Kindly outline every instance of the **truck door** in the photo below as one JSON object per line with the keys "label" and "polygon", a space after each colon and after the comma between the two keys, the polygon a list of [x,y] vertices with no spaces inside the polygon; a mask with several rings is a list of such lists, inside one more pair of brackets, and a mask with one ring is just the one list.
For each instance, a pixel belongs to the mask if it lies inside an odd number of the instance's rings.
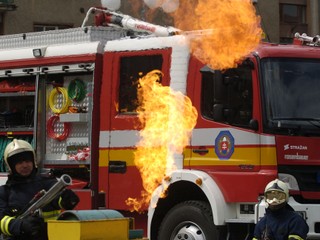
{"label": "truck door", "polygon": [[[108,158],[108,186],[101,186],[109,193],[107,194],[108,208],[123,210],[129,209],[125,202],[129,198],[139,198],[142,190],[142,182],[139,170],[135,167],[134,158],[134,153],[136,146],[139,141],[139,130],[141,127],[139,124],[138,115],[136,110],[139,103],[137,97],[138,79],[153,70],[157,69],[163,72],[164,76],[161,80],[161,84],[168,85],[169,79],[169,57],[171,52],[170,48],[161,50],[137,51],[124,52],[106,53],[105,57],[112,67],[106,66],[103,68],[109,70],[108,74],[104,77],[103,81],[111,82],[111,85],[110,126],[105,126],[105,122],[101,121],[102,126],[109,128],[110,134],[108,155],[106,157],[105,153],[102,157]],[[105,163],[105,159],[101,159],[101,162]],[[106,175],[101,173],[101,177]]]}
{"label": "truck door", "polygon": [[221,189],[233,189],[236,182],[239,190],[231,191],[226,191],[227,200],[239,200],[242,195],[241,191],[245,189],[253,174],[257,173],[260,168],[260,136],[256,131],[256,126],[257,122],[254,118],[254,108],[253,75],[252,66],[249,62],[236,68],[223,71],[217,71],[212,69],[207,66],[203,66],[198,74],[201,84],[195,84],[195,88],[194,101],[197,106],[199,116],[197,125],[193,132],[191,141],[192,147],[191,157],[189,163],[189,168],[203,170],[212,175],[215,180],[221,184]]}

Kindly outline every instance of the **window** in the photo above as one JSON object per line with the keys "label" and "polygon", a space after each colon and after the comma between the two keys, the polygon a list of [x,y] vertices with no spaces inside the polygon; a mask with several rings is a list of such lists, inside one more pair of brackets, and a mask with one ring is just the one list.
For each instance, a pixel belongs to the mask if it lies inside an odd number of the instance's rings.
{"label": "window", "polygon": [[306,22],[306,6],[304,5],[285,4],[284,4],[280,4],[280,21],[283,23],[288,23],[305,24]]}
{"label": "window", "polygon": [[297,32],[302,33],[308,33],[308,26],[306,22],[306,1],[300,0],[295,0],[295,4],[285,3],[280,3],[279,10],[280,8],[280,43],[287,44],[291,44],[293,41],[294,34]]}
{"label": "window", "polygon": [[135,113],[138,105],[138,98],[137,94],[138,84],[138,80],[149,72],[156,69],[161,70],[162,68],[163,60],[162,55],[144,55],[142,56],[137,56],[121,57],[120,62],[120,79],[119,102],[119,112],[123,114],[128,113]]}
{"label": "window", "polygon": [[202,73],[202,88],[201,111],[202,114],[205,118],[219,122],[241,127],[249,127],[249,123],[252,117],[252,82],[251,69],[248,64],[244,64],[238,68],[230,69],[224,72],[213,70],[205,66],[201,71]]}
{"label": "window", "polygon": [[264,127],[267,133],[299,134],[314,135],[319,136],[320,132],[319,124],[320,114],[319,108],[320,102],[320,86],[319,77],[320,71],[318,66],[320,62],[315,59],[276,58],[266,58],[261,61],[263,91],[264,101]]}

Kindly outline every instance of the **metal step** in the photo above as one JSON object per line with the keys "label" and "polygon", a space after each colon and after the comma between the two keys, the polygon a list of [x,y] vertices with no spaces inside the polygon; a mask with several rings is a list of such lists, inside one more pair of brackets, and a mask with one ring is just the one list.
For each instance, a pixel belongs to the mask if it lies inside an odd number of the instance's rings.
{"label": "metal step", "polygon": [[245,224],[243,223],[247,223],[251,224],[249,223],[254,223],[254,220],[250,218],[236,218],[234,219],[228,219],[227,218],[226,223],[241,223]]}

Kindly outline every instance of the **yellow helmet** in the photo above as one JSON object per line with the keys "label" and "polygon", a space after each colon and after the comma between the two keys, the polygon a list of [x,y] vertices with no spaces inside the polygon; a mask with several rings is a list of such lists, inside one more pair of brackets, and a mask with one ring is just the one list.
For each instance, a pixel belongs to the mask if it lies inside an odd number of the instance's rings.
{"label": "yellow helmet", "polygon": [[289,198],[289,190],[287,184],[282,181],[278,179],[276,179],[268,183],[265,189],[264,193],[266,201],[269,205],[270,206],[274,206],[282,204],[285,202],[288,202]]}
{"label": "yellow helmet", "polygon": [[20,155],[25,154],[30,154],[30,157],[32,157],[34,163],[34,167],[37,168],[36,156],[35,153],[34,149],[31,145],[31,144],[24,140],[13,139],[13,141],[6,146],[4,153],[4,160],[10,172],[14,169],[14,167],[17,162],[16,158]]}

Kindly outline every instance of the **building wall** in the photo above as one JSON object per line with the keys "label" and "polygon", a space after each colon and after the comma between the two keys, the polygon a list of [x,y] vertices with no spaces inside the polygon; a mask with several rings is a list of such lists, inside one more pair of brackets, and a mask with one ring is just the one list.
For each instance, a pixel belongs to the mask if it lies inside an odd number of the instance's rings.
{"label": "building wall", "polygon": [[[14,11],[9,11],[4,14],[4,19],[3,34],[9,34],[25,32],[29,32],[33,31],[34,24],[66,25],[70,25],[72,27],[80,27],[87,11],[90,7],[95,6],[100,6],[100,0],[15,0],[15,4],[17,5],[17,9]],[[82,13],[81,9],[85,10]],[[93,20],[93,17],[90,19]]]}
{"label": "building wall", "polygon": [[279,20],[280,22],[279,15],[279,0],[257,0],[259,1],[255,4],[256,10],[256,14],[260,16],[261,18],[261,26],[264,32],[265,36],[265,40],[271,42],[279,42]]}

